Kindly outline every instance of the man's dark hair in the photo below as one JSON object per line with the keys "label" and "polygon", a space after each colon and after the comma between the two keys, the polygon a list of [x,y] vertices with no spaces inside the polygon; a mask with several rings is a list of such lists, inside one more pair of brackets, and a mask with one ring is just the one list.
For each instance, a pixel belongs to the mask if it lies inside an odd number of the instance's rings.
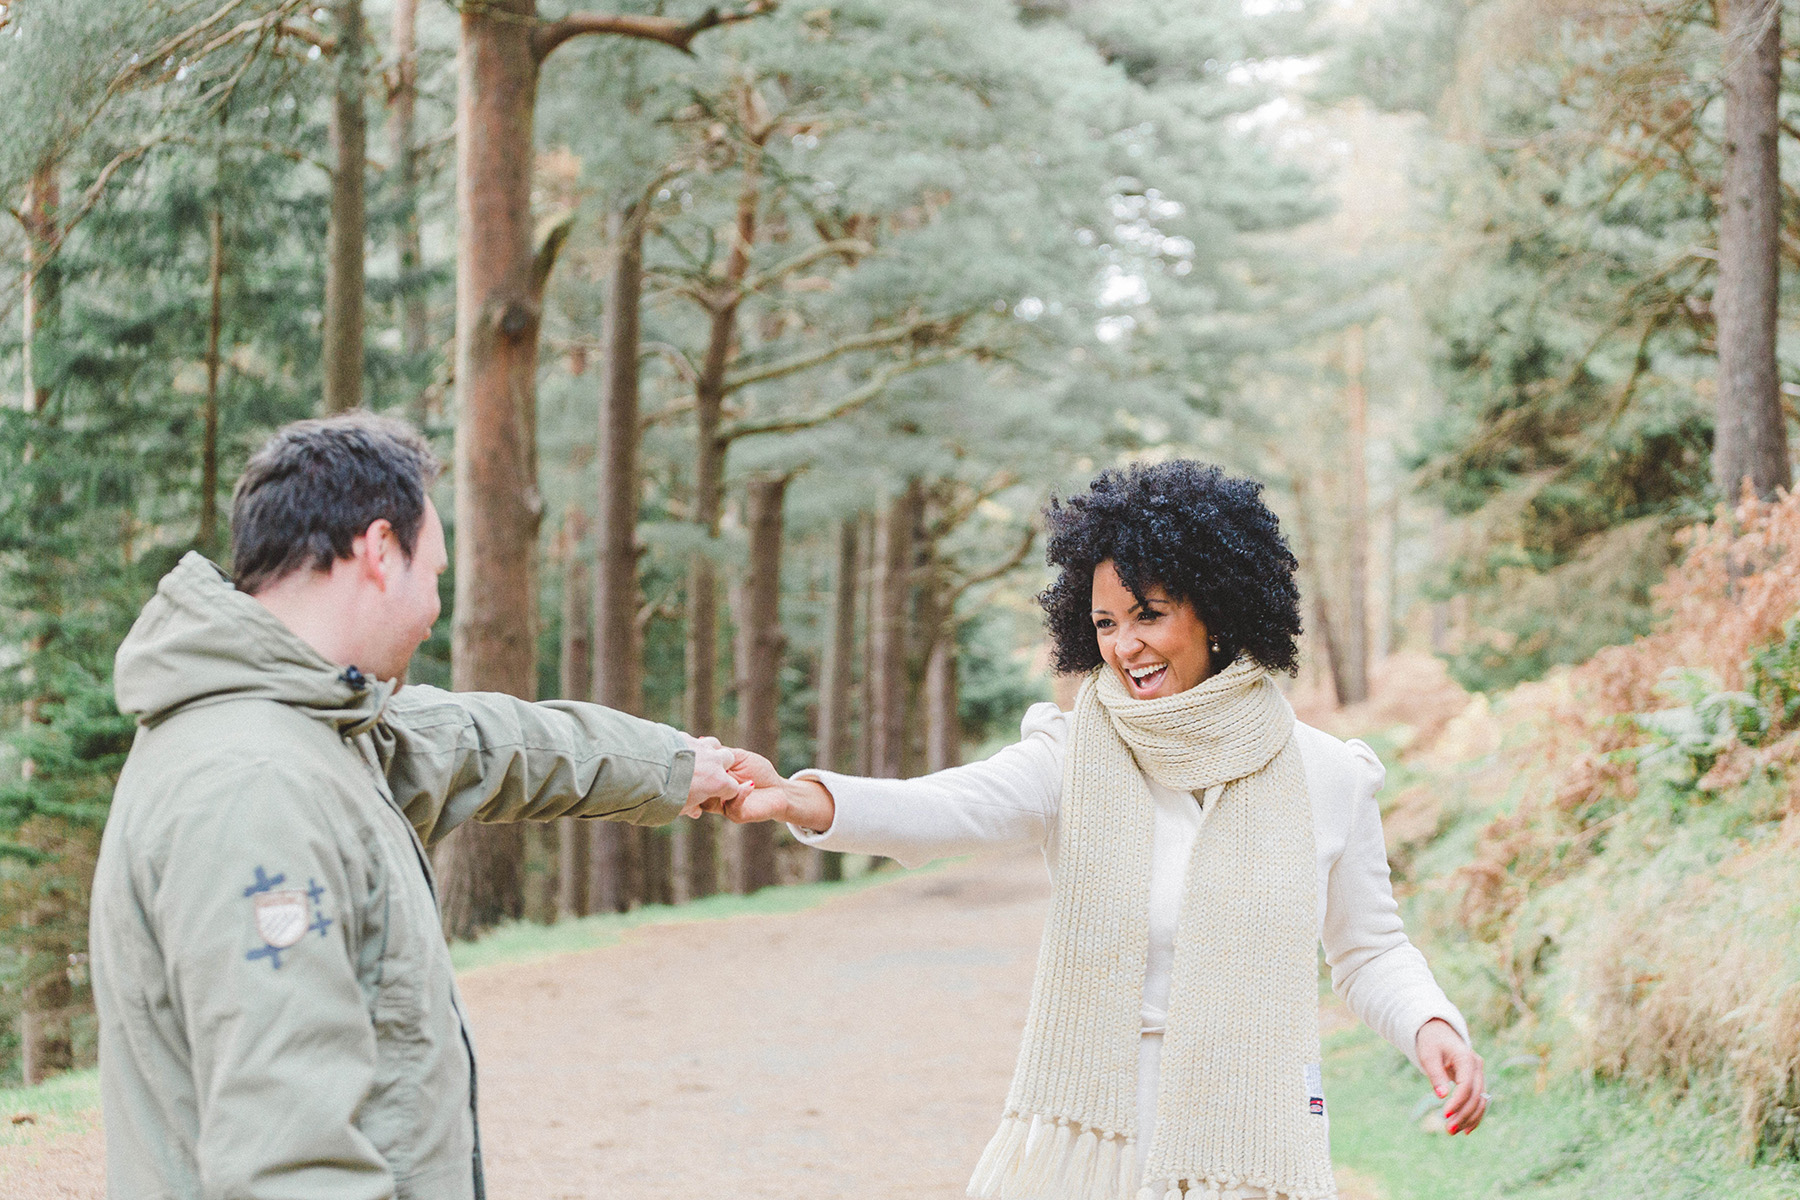
{"label": "man's dark hair", "polygon": [[1055,670],[1068,673],[1086,672],[1102,662],[1091,614],[1093,572],[1100,563],[1111,559],[1122,581],[1141,605],[1149,589],[1160,585],[1174,601],[1190,601],[1219,647],[1213,666],[1221,670],[1243,652],[1271,671],[1295,672],[1298,664],[1296,640],[1301,630],[1295,560],[1273,514],[1260,498],[1260,482],[1227,476],[1217,467],[1185,460],[1102,471],[1084,494],[1051,503],[1046,510],[1048,563],[1061,569],[1057,580],[1039,596],[1050,632]]}
{"label": "man's dark hair", "polygon": [[233,570],[237,589],[252,594],[302,568],[323,570],[351,554],[353,540],[379,518],[389,521],[409,562],[417,546],[425,512],[426,490],[442,469],[421,434],[401,420],[359,411],[324,418],[298,421],[281,428],[252,456],[234,490],[231,525]]}

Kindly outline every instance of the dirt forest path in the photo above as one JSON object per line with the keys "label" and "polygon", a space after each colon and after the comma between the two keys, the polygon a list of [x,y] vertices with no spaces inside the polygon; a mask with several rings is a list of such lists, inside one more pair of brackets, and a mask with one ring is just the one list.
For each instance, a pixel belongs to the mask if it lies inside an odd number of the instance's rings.
{"label": "dirt forest path", "polygon": [[[461,978],[481,1059],[481,1106],[490,1195],[496,1200],[681,1200],[728,1193],[736,1200],[830,1200],[878,1191],[888,1200],[955,1200],[999,1114],[1010,1076],[1049,890],[1040,858],[1025,855],[970,862],[893,879],[800,913],[642,927],[607,949],[473,970]],[[25,1183],[22,1199],[102,1196],[97,1131],[39,1147],[29,1168],[0,1149],[0,1193]],[[1377,1200],[1375,1194],[1347,1180],[1343,1200]]]}
{"label": "dirt forest path", "polygon": [[798,914],[647,928],[609,950],[469,973],[463,980],[482,1064],[483,1137],[494,1200],[683,1200],[726,1193],[743,1200],[848,1197],[876,1189],[891,1199],[958,1197],[1001,1109],[1022,1024],[1048,892],[1041,859],[1020,855],[899,878]]}

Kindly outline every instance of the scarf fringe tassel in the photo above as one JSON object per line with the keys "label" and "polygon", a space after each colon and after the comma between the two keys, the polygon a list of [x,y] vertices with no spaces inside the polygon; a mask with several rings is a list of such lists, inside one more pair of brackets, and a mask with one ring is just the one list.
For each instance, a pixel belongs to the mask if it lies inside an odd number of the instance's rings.
{"label": "scarf fringe tassel", "polygon": [[1166,1180],[1166,1190],[1159,1192],[1157,1185],[1144,1186],[1138,1190],[1136,1200],[1250,1200],[1254,1197],[1258,1200],[1337,1200],[1336,1190],[1320,1193],[1304,1193],[1286,1192],[1251,1184],[1241,1179],[1212,1177],[1199,1179]]}
{"label": "scarf fringe tassel", "polygon": [[1004,1118],[981,1156],[968,1184],[967,1195],[975,1200],[1134,1200],[1138,1193],[1135,1177],[1136,1144],[1130,1139],[1058,1119],[1010,1115]]}
{"label": "scarf fringe tassel", "polygon": [[[1135,1141],[1064,1120],[1034,1116],[1010,1115],[1004,1118],[977,1163],[966,1192],[974,1200],[1250,1200],[1243,1189],[1255,1186],[1237,1178],[1211,1178],[1158,1181],[1140,1186],[1136,1178],[1136,1150]],[[1302,1194],[1263,1188],[1263,1200],[1336,1200],[1336,1193]]]}

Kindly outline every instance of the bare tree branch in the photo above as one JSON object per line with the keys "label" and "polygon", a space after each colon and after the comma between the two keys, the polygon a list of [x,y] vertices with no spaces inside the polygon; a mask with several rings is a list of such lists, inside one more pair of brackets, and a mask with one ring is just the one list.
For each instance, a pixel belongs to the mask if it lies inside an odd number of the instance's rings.
{"label": "bare tree branch", "polygon": [[[685,353],[669,343],[657,341],[646,341],[641,344],[639,357],[655,355],[662,358],[673,366],[677,373],[688,386],[694,386],[698,380],[698,371]],[[691,400],[683,411],[691,411]]]}
{"label": "bare tree branch", "polygon": [[531,39],[533,53],[540,64],[561,44],[575,37],[590,34],[613,35],[660,43],[691,54],[691,43],[701,33],[716,27],[747,21],[774,11],[776,7],[774,0],[752,0],[743,9],[723,13],[716,7],[709,8],[699,17],[687,22],[660,16],[588,13],[571,15],[541,25],[533,31]]}
{"label": "bare tree branch", "polygon": [[961,320],[961,316],[939,317],[918,318],[908,323],[846,338],[823,348],[792,356],[727,376],[724,389],[727,395],[747,386],[782,378],[805,371],[851,353],[888,346],[911,339],[924,330],[937,326],[951,325]]}
{"label": "bare tree branch", "polygon": [[760,435],[798,432],[817,427],[852,413],[877,399],[892,381],[899,376],[954,360],[969,353],[965,348],[955,348],[888,365],[875,371],[867,381],[844,396],[836,403],[820,411],[805,415],[733,422],[721,428],[718,438],[727,444],[740,438]]}
{"label": "bare tree branch", "polygon": [[991,568],[966,579],[951,590],[945,604],[946,611],[953,612],[956,604],[961,597],[972,588],[999,578],[1020,566],[1031,552],[1037,536],[1037,528],[1028,526],[1020,543],[1009,557]]}
{"label": "bare tree branch", "polygon": [[815,245],[802,252],[767,269],[747,276],[738,290],[739,297],[754,293],[796,271],[807,267],[823,258],[844,254],[860,257],[873,252],[873,246],[860,239],[841,239]]}
{"label": "bare tree branch", "polygon": [[539,245],[534,255],[532,267],[532,288],[534,297],[541,299],[558,256],[571,233],[576,220],[576,211],[570,210],[550,223],[538,237]]}

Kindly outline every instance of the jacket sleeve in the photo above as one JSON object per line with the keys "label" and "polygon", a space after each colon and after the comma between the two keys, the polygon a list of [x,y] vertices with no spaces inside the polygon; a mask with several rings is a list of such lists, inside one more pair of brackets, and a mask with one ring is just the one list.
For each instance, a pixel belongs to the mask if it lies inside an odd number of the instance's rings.
{"label": "jacket sleeve", "polygon": [[814,832],[790,826],[798,840],[821,849],[888,856],[911,868],[938,859],[1014,845],[1030,845],[1044,850],[1050,838],[1060,793],[1062,756],[1067,717],[1052,704],[1037,704],[1029,710],[1021,725],[1021,740],[983,761],[908,780],[864,778],[808,769],[797,776],[817,780],[833,794],[835,813],[831,829]]}
{"label": "jacket sleeve", "polygon": [[204,1200],[385,1200],[396,1193],[391,1167],[355,1123],[375,1076],[377,1038],[355,968],[352,890],[368,883],[353,877],[320,810],[308,799],[307,784],[280,765],[266,764],[192,782],[139,886],[166,972],[166,987],[189,1041],[198,1119],[197,1166]]}
{"label": "jacket sleeve", "polygon": [[1408,939],[1393,892],[1376,797],[1386,772],[1372,751],[1360,741],[1347,742],[1349,779],[1341,781],[1351,808],[1346,846],[1329,874],[1323,940],[1334,991],[1361,1020],[1418,1065],[1416,1039],[1419,1029],[1431,1019],[1442,1018],[1466,1040],[1470,1038],[1464,1018],[1438,985],[1423,954]]}
{"label": "jacket sleeve", "polygon": [[453,692],[416,684],[401,688],[389,701],[377,739],[385,773],[397,803],[429,846],[469,818],[485,822],[552,819],[565,816],[596,817],[652,826],[670,823],[685,805],[695,759],[675,729],[594,704],[565,701],[527,702],[501,693]]}

